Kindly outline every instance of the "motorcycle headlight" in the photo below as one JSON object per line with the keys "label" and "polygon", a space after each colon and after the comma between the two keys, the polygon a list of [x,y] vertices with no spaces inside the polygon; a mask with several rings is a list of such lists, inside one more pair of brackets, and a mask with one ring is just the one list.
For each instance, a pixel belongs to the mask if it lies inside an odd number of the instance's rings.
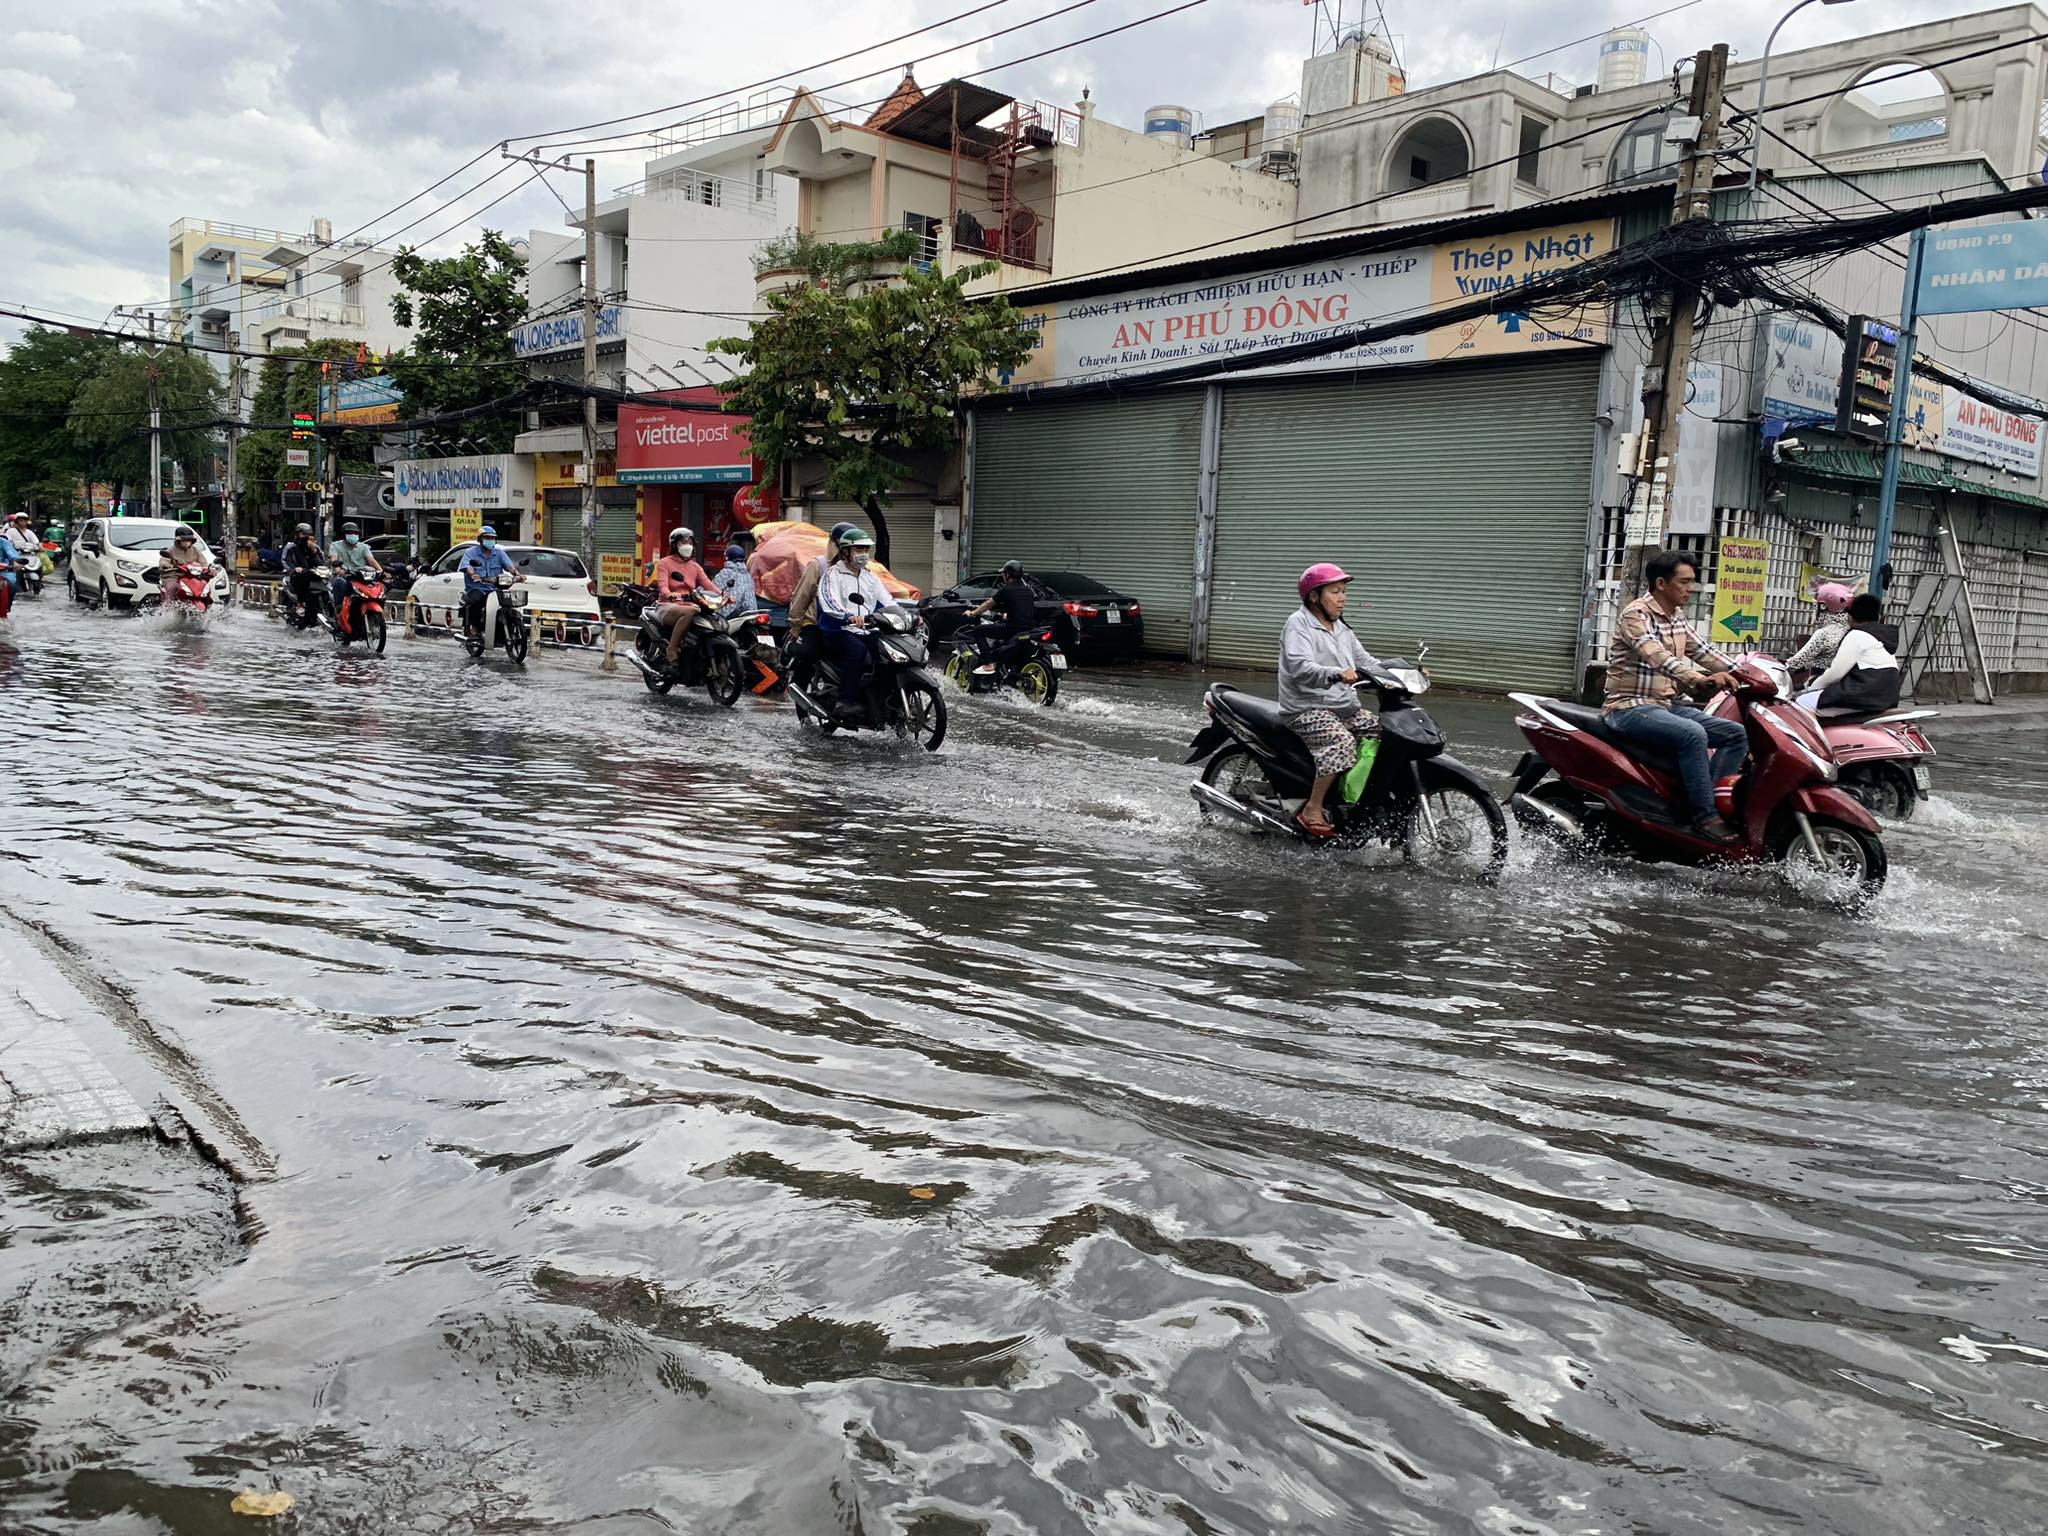
{"label": "motorcycle headlight", "polygon": [[890,660],[899,664],[909,664],[910,658],[902,648],[891,644],[884,643],[881,647],[883,654]]}
{"label": "motorcycle headlight", "polygon": [[1390,673],[1406,692],[1412,695],[1418,695],[1430,690],[1430,680],[1417,668],[1391,669]]}
{"label": "motorcycle headlight", "polygon": [[502,600],[511,606],[520,607],[528,606],[530,593],[522,589],[513,588],[504,590],[501,594]]}

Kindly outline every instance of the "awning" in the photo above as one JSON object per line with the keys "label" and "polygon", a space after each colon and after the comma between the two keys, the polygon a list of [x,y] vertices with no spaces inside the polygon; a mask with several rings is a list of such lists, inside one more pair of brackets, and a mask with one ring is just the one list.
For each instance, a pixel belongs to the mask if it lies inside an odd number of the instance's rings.
{"label": "awning", "polygon": [[[1793,457],[1788,455],[1778,467],[1784,473],[1801,478],[1876,487],[1882,484],[1883,456],[1872,450],[1836,447],[1809,451]],[[1968,480],[1943,469],[1909,460],[1901,464],[1900,485],[1987,497],[2012,504],[2048,511],[2048,501],[2011,488]]]}

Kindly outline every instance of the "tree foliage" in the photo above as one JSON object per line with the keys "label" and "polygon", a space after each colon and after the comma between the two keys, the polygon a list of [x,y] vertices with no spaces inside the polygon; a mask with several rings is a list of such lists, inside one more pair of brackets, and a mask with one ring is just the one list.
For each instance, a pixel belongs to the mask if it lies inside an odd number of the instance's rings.
{"label": "tree foliage", "polygon": [[892,276],[919,255],[920,237],[909,229],[888,229],[877,240],[861,242],[829,242],[805,232],[790,232],[761,243],[752,258],[757,275],[784,271],[801,273],[840,292],[881,275]]}
{"label": "tree foliage", "polygon": [[183,467],[191,478],[214,458],[225,395],[224,383],[210,361],[180,348],[167,348],[153,358],[146,350],[118,349],[108,356],[76,393],[67,426],[70,437],[86,452],[90,476],[144,486],[150,479],[149,380],[152,369],[157,373],[163,459]]}
{"label": "tree foliage", "polygon": [[906,456],[946,449],[954,440],[960,395],[1022,366],[1034,348],[1035,332],[1000,295],[970,300],[964,285],[991,269],[985,265],[953,273],[906,270],[890,285],[868,283],[852,261],[827,268],[841,274],[770,296],[768,314],[755,322],[749,337],[714,340],[711,350],[742,358],[747,372],[729,394],[727,409],[750,416],[753,453],[776,470],[803,459],[822,459],[831,494],[863,505],[874,520],[878,557],[887,564],[889,536],[884,509],[892,489],[907,473]]}
{"label": "tree foliage", "polygon": [[[513,392],[522,382],[514,363],[513,330],[526,318],[525,259],[499,232],[487,230],[458,256],[428,259],[411,248],[401,248],[390,269],[401,290],[392,299],[392,314],[399,324],[416,328],[407,349],[392,356],[386,369],[403,393],[400,420],[410,420],[479,405]],[[492,451],[508,450],[520,424],[516,409],[482,416],[464,426],[464,433]]]}
{"label": "tree foliage", "polygon": [[[289,422],[294,412],[317,413],[321,383],[338,384],[343,375],[336,365],[323,380],[320,363],[354,365],[358,344],[334,337],[312,340],[302,348],[283,348],[262,358],[247,418],[253,423],[271,425]],[[240,503],[251,511],[277,502],[282,482],[295,479],[311,483],[318,473],[313,467],[287,469],[284,452],[293,444],[287,431],[252,431],[243,433],[237,457]],[[370,442],[357,433],[341,436],[342,473],[365,473],[375,468]]]}
{"label": "tree foliage", "polygon": [[84,513],[81,497],[94,468],[91,452],[71,431],[71,414],[85,385],[118,351],[118,344],[109,338],[35,327],[27,332],[0,359],[0,512],[33,509],[42,518],[74,518]]}

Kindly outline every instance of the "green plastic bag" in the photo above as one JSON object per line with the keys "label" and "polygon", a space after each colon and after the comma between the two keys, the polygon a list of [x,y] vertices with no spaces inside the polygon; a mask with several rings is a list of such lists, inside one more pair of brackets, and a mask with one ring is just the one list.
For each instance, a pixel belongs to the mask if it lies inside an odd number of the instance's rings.
{"label": "green plastic bag", "polygon": [[1360,741],[1357,758],[1352,768],[1345,773],[1339,782],[1344,804],[1354,804],[1361,798],[1371,774],[1381,742],[1375,734]]}

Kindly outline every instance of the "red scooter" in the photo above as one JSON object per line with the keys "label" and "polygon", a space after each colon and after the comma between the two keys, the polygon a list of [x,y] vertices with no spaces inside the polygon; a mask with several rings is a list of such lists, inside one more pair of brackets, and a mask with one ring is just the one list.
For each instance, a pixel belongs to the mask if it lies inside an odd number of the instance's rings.
{"label": "red scooter", "polygon": [[[368,572],[346,576],[346,589],[337,610],[322,613],[322,622],[344,646],[354,642],[364,643],[375,655],[384,654],[387,636],[383,607],[386,585],[380,576]],[[327,582],[332,573],[325,567],[315,570],[316,580]]]}
{"label": "red scooter", "polygon": [[213,567],[201,561],[172,566],[159,582],[159,603],[164,612],[205,615],[213,605]]}
{"label": "red scooter", "polygon": [[1532,748],[1518,763],[1508,803],[1524,827],[1574,848],[1608,850],[1649,862],[1777,864],[1848,881],[1851,905],[1864,905],[1881,890],[1889,866],[1877,823],[1865,806],[1837,784],[1839,768],[1812,713],[1791,704],[1770,672],[1746,659],[1736,667],[1735,711],[1749,736],[1750,760],[1722,813],[1741,833],[1740,841],[1724,845],[1700,835],[1691,824],[1674,762],[1625,743],[1598,709],[1522,693],[1509,695],[1524,709],[1516,721]]}
{"label": "red scooter", "polygon": [[[1839,785],[1877,816],[1900,822],[1909,819],[1932,788],[1930,764],[1936,753],[1918,723],[1939,716],[1936,709],[1900,709],[1871,715],[1815,713],[1839,767]],[[1775,658],[1756,653],[1740,659],[1754,663],[1776,682],[1783,698],[1796,696],[1788,673]],[[1707,709],[1722,718],[1737,718],[1736,704],[1724,693]]]}

